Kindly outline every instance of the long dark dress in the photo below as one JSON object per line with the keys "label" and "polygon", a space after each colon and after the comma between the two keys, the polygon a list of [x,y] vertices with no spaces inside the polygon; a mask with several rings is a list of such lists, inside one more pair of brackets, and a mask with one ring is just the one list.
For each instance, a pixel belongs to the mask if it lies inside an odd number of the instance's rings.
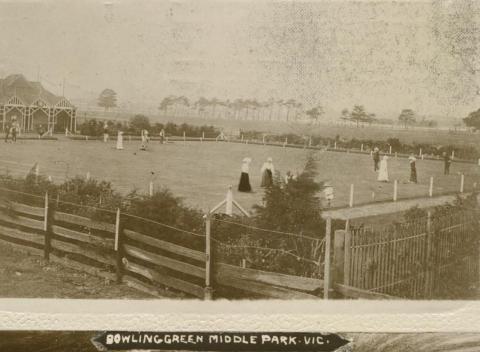
{"label": "long dark dress", "polygon": [[417,182],[417,176],[416,165],[414,161],[409,163],[411,168],[410,173],[410,182],[418,183]]}
{"label": "long dark dress", "polygon": [[262,175],[261,187],[270,187],[273,183],[273,178],[272,171],[269,169],[265,169]]}
{"label": "long dark dress", "polygon": [[249,174],[245,172],[242,172],[241,175],[239,184],[238,189],[238,191],[243,192],[251,192],[252,189],[250,183],[249,178]]}
{"label": "long dark dress", "polygon": [[379,152],[374,152],[373,155],[374,167],[374,171],[378,171],[379,169],[380,156]]}

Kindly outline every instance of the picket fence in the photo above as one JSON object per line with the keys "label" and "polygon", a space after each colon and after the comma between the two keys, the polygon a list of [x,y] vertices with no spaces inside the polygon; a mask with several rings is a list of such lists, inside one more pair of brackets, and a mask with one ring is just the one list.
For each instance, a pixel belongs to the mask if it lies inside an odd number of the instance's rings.
{"label": "picket fence", "polygon": [[11,196],[4,189],[0,194],[0,242],[5,242],[14,247],[32,254],[43,256],[48,261],[53,262],[100,277],[112,282],[122,283],[157,297],[171,295],[178,297],[212,299],[212,292],[227,292],[225,297],[229,299],[228,292],[241,291],[246,293],[244,297],[257,297],[287,299],[318,299],[323,287],[323,280],[246,268],[216,261],[211,254],[212,245],[208,236],[178,229],[146,219],[119,212],[112,212],[110,222],[102,221],[57,210],[58,200],[49,200],[48,194],[43,197],[37,197],[36,202],[22,202],[23,197]]}
{"label": "picket fence", "polygon": [[419,220],[389,226],[353,228],[348,225],[345,230],[336,230],[334,236],[333,274],[335,282],[379,294],[411,299],[435,299],[460,298],[479,282],[480,247],[479,238],[479,209],[464,209],[433,218],[429,212],[427,217]]}

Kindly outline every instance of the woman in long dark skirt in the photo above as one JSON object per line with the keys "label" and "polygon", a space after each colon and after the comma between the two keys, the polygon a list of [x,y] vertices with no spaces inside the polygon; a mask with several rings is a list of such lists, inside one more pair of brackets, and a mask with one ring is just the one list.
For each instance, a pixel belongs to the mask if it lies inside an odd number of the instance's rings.
{"label": "woman in long dark skirt", "polygon": [[412,153],[409,158],[410,166],[410,182],[415,183],[417,183],[417,178],[416,163],[416,159]]}
{"label": "woman in long dark skirt", "polygon": [[274,168],[273,164],[273,160],[270,156],[262,166],[261,171],[262,178],[261,183],[261,187],[268,187],[272,186],[273,182]]}
{"label": "woman in long dark skirt", "polygon": [[248,158],[244,158],[242,163],[241,170],[241,175],[239,184],[238,189],[238,191],[243,192],[251,192],[252,190],[250,183],[249,176],[249,165],[252,159]]}

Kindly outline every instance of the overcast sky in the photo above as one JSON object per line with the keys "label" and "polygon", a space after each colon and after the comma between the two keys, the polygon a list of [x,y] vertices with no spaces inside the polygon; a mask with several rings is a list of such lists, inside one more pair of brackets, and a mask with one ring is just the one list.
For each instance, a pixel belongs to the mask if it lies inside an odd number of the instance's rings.
{"label": "overcast sky", "polygon": [[142,0],[78,1],[56,1],[4,2],[0,1],[0,76],[23,72],[30,80],[37,80],[38,73],[46,87],[61,95],[62,80],[66,80],[65,95],[72,98],[91,98],[107,87],[117,91],[119,101],[157,105],[165,95],[185,95],[192,99],[202,96],[222,99],[251,98],[297,99],[309,106],[320,104],[333,113],[360,103],[379,116],[399,113],[402,108],[413,108],[417,113],[461,117],[479,106],[478,83],[478,57],[480,2],[470,1],[349,2],[345,1],[282,2],[262,1],[146,1]]}

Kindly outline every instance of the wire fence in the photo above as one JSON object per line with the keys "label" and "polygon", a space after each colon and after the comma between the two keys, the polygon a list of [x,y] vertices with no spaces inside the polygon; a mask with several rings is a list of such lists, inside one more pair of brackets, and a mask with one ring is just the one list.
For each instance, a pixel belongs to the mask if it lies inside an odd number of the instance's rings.
{"label": "wire fence", "polygon": [[212,220],[212,233],[211,237],[214,244],[214,256],[220,261],[247,268],[315,278],[323,278],[325,243],[325,239],[323,231],[315,236],[260,228],[238,221],[226,220],[226,216],[216,215]]}

